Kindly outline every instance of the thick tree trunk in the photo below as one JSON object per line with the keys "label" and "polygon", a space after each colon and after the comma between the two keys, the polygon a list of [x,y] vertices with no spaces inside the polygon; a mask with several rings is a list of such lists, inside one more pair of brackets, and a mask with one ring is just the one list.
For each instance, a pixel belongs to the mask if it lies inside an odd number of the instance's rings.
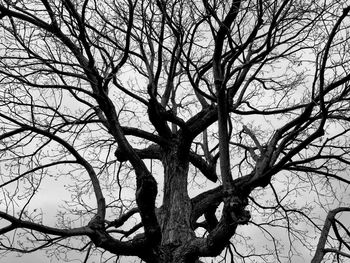
{"label": "thick tree trunk", "polygon": [[178,154],[177,149],[171,149],[165,153],[162,160],[164,167],[164,194],[162,210],[160,214],[160,222],[162,234],[161,249],[163,259],[159,262],[197,262],[194,260],[186,259],[184,251],[185,247],[184,246],[187,242],[195,237],[194,231],[192,230],[190,221],[191,211],[191,204],[187,189],[187,180],[189,164],[187,158],[183,158]]}

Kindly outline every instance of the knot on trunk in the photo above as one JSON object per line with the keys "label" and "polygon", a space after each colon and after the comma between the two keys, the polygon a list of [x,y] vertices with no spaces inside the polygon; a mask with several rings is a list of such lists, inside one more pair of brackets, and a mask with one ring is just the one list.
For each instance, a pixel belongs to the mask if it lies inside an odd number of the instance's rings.
{"label": "knot on trunk", "polygon": [[104,222],[101,217],[100,215],[97,215],[93,217],[88,224],[88,228],[89,227],[94,230],[100,230],[104,229]]}
{"label": "knot on trunk", "polygon": [[124,162],[128,160],[128,158],[124,151],[118,147],[115,152],[114,154],[118,161],[120,162]]}
{"label": "knot on trunk", "polygon": [[250,221],[251,215],[249,211],[244,209],[248,204],[248,199],[246,198],[241,198],[237,196],[229,196],[231,197],[226,197],[225,200],[226,211],[228,211],[234,224],[246,224]]}

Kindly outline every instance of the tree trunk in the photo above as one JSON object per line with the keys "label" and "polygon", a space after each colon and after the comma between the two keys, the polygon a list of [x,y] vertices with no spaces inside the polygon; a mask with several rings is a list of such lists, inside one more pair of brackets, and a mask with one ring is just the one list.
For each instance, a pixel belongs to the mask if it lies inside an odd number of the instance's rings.
{"label": "tree trunk", "polygon": [[190,222],[191,210],[191,204],[187,189],[187,180],[189,164],[188,159],[178,155],[178,150],[173,148],[165,152],[162,160],[164,167],[164,193],[163,204],[160,216],[160,222],[162,233],[161,249],[162,253],[162,260],[159,262],[197,262],[194,260],[186,259],[187,257],[184,252],[186,243],[195,237],[194,231],[192,230]]}

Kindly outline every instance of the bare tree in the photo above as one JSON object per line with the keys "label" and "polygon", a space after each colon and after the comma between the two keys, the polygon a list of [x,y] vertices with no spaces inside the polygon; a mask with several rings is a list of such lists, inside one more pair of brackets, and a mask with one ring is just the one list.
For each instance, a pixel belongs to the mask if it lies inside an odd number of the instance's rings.
{"label": "bare tree", "polygon": [[[342,262],[350,257],[348,214],[350,210],[348,193],[350,154],[349,130],[350,82],[350,7],[348,1],[308,0],[187,1],[181,0],[117,0],[53,1],[1,0],[0,5],[0,160],[1,196],[0,246],[2,251],[25,253],[45,249],[53,257],[70,260],[70,250],[81,254],[81,262],[87,262],[90,256],[101,252],[101,262],[122,260],[122,256],[134,256],[146,262],[200,262],[215,257],[218,262],[297,262],[299,257],[314,257],[312,262],[335,260]],[[42,205],[50,198],[58,201],[54,207]]]}

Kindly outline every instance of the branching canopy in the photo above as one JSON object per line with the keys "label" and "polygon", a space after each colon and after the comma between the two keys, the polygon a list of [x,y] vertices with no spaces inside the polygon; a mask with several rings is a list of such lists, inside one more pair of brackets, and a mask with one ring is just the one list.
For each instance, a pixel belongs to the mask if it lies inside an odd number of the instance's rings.
{"label": "branching canopy", "polygon": [[102,262],[124,260],[124,256],[137,257],[145,262],[201,262],[215,256],[218,262],[297,262],[301,259],[317,262],[346,262],[350,256],[349,212],[350,118],[350,6],[348,1],[308,0],[265,1],[261,0],[202,1],[198,0],[87,0],[83,1],[65,0],[0,0],[0,9],[0,250],[5,255],[8,251],[26,253],[45,249],[49,256],[68,261],[74,256],[85,262],[99,254]]}

